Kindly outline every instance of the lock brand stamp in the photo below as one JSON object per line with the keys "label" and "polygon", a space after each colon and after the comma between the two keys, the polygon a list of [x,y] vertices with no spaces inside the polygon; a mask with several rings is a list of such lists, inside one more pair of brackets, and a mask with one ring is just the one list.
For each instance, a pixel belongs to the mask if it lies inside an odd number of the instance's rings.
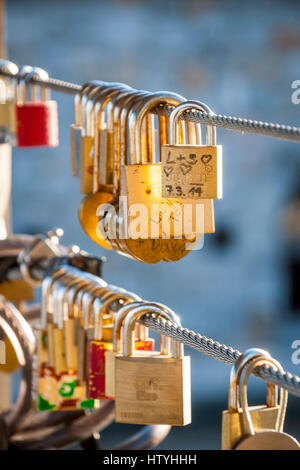
{"label": "lock brand stamp", "polygon": [[145,400],[146,401],[154,401],[158,400],[159,396],[156,392],[159,391],[163,390],[163,388],[160,384],[160,379],[156,377],[152,378],[146,378],[140,377],[134,381],[134,386],[137,391],[136,395],[136,399],[139,401]]}

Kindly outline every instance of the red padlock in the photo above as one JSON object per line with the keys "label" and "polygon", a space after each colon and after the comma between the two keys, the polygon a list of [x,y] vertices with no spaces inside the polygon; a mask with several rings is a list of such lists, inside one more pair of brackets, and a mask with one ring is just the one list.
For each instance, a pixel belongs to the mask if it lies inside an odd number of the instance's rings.
{"label": "red padlock", "polygon": [[27,102],[27,89],[26,82],[37,77],[39,80],[48,81],[48,76],[47,72],[40,68],[34,67],[32,71],[26,74],[25,78],[21,78],[19,82],[19,87],[21,92],[16,106],[17,120],[17,147],[32,147],[45,146],[54,147],[58,146],[58,115],[57,102],[49,99],[50,90],[42,86],[41,93],[41,99],[37,100],[37,85],[32,84],[31,89],[32,101]]}

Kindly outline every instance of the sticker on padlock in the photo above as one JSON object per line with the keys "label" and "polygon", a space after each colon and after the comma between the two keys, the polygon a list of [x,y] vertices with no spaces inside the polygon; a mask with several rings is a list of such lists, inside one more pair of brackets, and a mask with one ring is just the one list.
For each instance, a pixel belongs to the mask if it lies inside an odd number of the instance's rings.
{"label": "sticker on padlock", "polygon": [[207,126],[206,145],[178,145],[176,126],[179,118],[184,111],[191,110],[196,110],[207,113],[211,115],[213,114],[209,107],[202,103],[195,101],[188,101],[178,105],[172,112],[170,116],[169,141],[171,143],[162,146],[162,170],[161,174],[162,196],[168,198],[215,199],[222,198],[222,146],[216,144],[216,128],[212,126]]}
{"label": "sticker on padlock", "polygon": [[[258,348],[254,348],[246,351],[236,362],[231,371],[229,393],[229,410],[223,411],[222,420],[222,450],[299,450],[299,443],[291,436],[283,432],[284,421],[286,411],[288,392],[282,388],[279,405],[277,401],[277,387],[273,384],[267,382],[267,404],[262,406],[248,406],[247,393],[247,384],[249,377],[256,367],[260,365],[271,365],[281,372],[283,372],[281,365],[270,356],[268,352]],[[241,382],[241,376],[245,369],[243,380]]]}
{"label": "sticker on padlock", "polygon": [[17,146],[22,147],[32,147],[45,146],[54,147],[58,146],[58,115],[57,102],[49,99],[49,90],[44,86],[41,91],[41,98],[37,100],[36,85],[31,85],[32,92],[31,101],[27,102],[27,82],[37,76],[39,80],[48,81],[48,75],[45,71],[36,67],[23,78],[20,81],[18,87],[21,88],[16,107],[17,119]]}
{"label": "sticker on padlock", "polygon": [[138,424],[165,424],[182,426],[191,423],[191,408],[190,357],[183,354],[183,345],[173,340],[171,341],[172,347],[168,354],[163,354],[163,351],[157,352],[135,351],[132,339],[135,323],[139,317],[145,314],[145,305],[134,309],[125,317],[123,329],[123,350],[121,355],[115,357],[115,399],[116,421],[125,423]]}

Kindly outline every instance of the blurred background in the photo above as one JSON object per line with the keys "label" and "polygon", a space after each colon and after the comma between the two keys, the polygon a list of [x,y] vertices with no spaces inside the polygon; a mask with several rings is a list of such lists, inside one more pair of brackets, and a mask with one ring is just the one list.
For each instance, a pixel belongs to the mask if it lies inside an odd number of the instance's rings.
{"label": "blurred background", "polygon": [[[14,149],[13,168],[13,228],[16,233],[37,233],[58,226],[65,230],[64,244],[75,244],[95,254],[108,257],[103,272],[105,280],[134,291],[146,299],[164,302],[181,315],[183,326],[242,350],[254,345],[267,349],[289,370],[300,375],[300,365],[294,365],[291,360],[293,340],[300,339],[300,217],[300,144],[218,129],[218,143],[223,144],[224,164],[224,198],[215,202],[216,233],[205,237],[204,249],[190,254],[180,262],[151,265],[139,263],[100,248],[84,234],[77,219],[77,209],[82,197],[79,192],[79,181],[71,176],[69,126],[74,120],[73,97],[52,93],[59,104],[60,126],[60,147],[53,149]],[[291,103],[291,82],[300,78],[300,4],[292,1],[253,1],[249,2],[180,0],[158,1],[36,1],[10,0],[7,4],[8,58],[18,64],[30,64],[45,68],[51,76],[81,84],[90,79],[124,82],[139,89],[175,91],[189,98],[204,101],[218,113],[299,126],[300,107]],[[221,411],[226,408],[230,367],[186,348],[186,354],[192,355],[193,423],[188,427],[174,429],[160,447],[164,449],[220,449]],[[285,429],[300,438],[300,401],[291,395]],[[114,442],[131,428],[125,425],[112,425],[103,435],[104,446]],[[262,403],[265,397],[264,384],[255,379],[249,390],[251,403]]]}

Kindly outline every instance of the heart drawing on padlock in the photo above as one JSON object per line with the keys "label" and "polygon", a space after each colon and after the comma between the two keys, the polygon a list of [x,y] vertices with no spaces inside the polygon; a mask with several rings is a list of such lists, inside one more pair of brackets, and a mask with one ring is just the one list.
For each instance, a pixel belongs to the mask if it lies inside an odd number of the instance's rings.
{"label": "heart drawing on padlock", "polygon": [[205,166],[207,164],[211,161],[212,158],[212,155],[209,154],[205,155],[206,154],[202,155],[201,160]]}
{"label": "heart drawing on padlock", "polygon": [[191,165],[184,163],[183,162],[180,166],[181,171],[183,175],[185,175],[191,171],[192,167]]}
{"label": "heart drawing on padlock", "polygon": [[167,177],[172,173],[174,168],[172,167],[164,167],[163,169],[165,174],[166,174]]}

